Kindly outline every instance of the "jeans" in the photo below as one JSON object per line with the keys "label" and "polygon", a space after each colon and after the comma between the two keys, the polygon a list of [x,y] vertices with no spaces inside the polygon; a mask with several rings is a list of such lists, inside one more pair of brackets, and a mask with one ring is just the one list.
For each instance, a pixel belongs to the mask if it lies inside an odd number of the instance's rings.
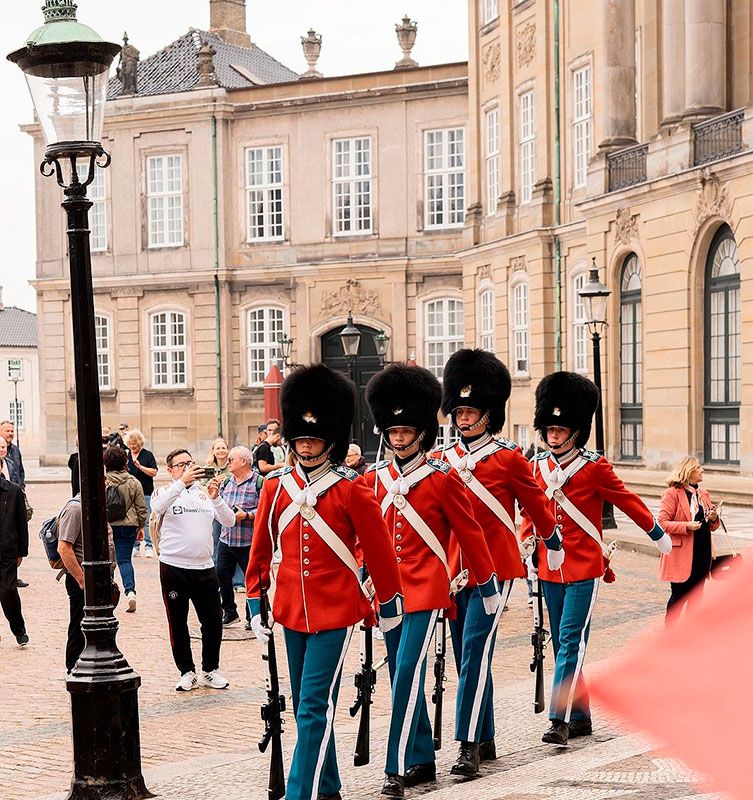
{"label": "jeans", "polygon": [[84,616],[84,591],[70,574],[65,575],[65,586],[69,600],[69,622],[67,634],[66,654],[65,658],[66,668],[68,672],[72,670],[84,649],[86,642],[81,626]]}
{"label": "jeans", "polygon": [[[213,533],[214,548],[213,553],[213,559],[215,567],[219,569],[218,557],[218,553],[221,530],[222,526],[217,520],[214,520],[212,529]],[[240,562],[236,567],[232,579],[232,586],[245,588],[245,567],[241,569]]]}
{"label": "jeans", "polygon": [[138,530],[137,526],[112,526],[117,565],[123,582],[124,593],[135,592],[135,577],[132,562],[132,556]]}
{"label": "jeans", "polygon": [[[146,515],[146,521],[144,525],[144,535],[145,549],[151,551],[153,548],[152,540],[150,536],[149,525],[151,510],[151,495],[145,495]],[[134,544],[134,553],[140,550],[138,543]]]}
{"label": "jeans", "polygon": [[13,634],[17,638],[25,634],[26,630],[17,585],[17,557],[10,557],[0,560],[0,604]]}
{"label": "jeans", "polygon": [[[239,568],[245,573],[248,563],[250,551],[250,546],[240,547],[232,547],[221,541],[219,543],[216,570],[219,583],[222,609],[226,615],[234,617],[238,612],[235,600],[233,586],[234,574]],[[250,614],[246,603],[246,619],[250,622]]]}

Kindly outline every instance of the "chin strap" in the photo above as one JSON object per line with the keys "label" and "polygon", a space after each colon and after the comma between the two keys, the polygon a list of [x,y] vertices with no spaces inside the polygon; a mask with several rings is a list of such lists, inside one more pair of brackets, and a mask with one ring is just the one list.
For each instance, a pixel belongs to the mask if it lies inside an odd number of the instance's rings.
{"label": "chin strap", "polygon": [[422,431],[415,440],[408,445],[394,445],[390,444],[388,437],[385,441],[386,445],[391,449],[397,454],[401,454],[413,447],[414,445],[418,444],[420,449],[420,445],[423,440],[425,436],[425,431]]}
{"label": "chin strap", "polygon": [[566,453],[575,446],[575,441],[581,431],[576,430],[566,441],[556,447],[549,444],[546,439],[545,435],[541,436],[541,439],[546,448],[555,456],[562,455]]}
{"label": "chin strap", "polygon": [[295,448],[294,441],[292,447],[293,452],[298,461],[307,467],[312,467],[321,465],[327,460],[334,446],[334,443],[329,446],[319,456],[303,456],[298,453]]}
{"label": "chin strap", "polygon": [[487,411],[483,414],[477,422],[470,426],[460,427],[455,420],[454,412],[453,410],[452,419],[452,425],[462,434],[469,434],[478,428],[488,424],[489,420],[489,412]]}

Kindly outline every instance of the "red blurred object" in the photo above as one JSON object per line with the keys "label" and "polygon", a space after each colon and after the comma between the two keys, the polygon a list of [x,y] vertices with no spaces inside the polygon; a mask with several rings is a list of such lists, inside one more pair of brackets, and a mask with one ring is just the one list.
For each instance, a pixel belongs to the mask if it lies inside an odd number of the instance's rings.
{"label": "red blurred object", "polygon": [[280,392],[284,377],[277,365],[273,364],[263,382],[264,390],[265,420],[274,419],[281,420],[280,396]]}
{"label": "red blurred object", "polygon": [[589,679],[590,696],[633,729],[643,731],[668,748],[691,768],[706,775],[711,788],[742,800],[753,799],[753,781],[750,764],[750,725],[753,718],[753,691],[751,687],[751,670],[753,666],[753,559],[745,559],[725,580],[707,582],[702,599],[694,610],[660,630],[640,638],[615,659],[608,662]]}

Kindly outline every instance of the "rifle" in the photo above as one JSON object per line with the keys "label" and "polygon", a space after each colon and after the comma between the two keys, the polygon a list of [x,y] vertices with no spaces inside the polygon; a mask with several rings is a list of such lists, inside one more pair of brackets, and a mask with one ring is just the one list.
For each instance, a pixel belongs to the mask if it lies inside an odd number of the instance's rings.
{"label": "rifle", "polygon": [[432,696],[432,702],[435,706],[434,713],[433,736],[434,750],[440,750],[442,746],[442,726],[444,683],[446,679],[445,673],[446,661],[446,622],[444,611],[440,611],[437,620],[435,634],[435,651],[434,674],[435,681]]}
{"label": "rifle", "polygon": [[[361,628],[361,644],[360,651],[361,669],[354,677],[354,684],[357,690],[356,700],[349,710],[350,716],[354,718],[360,709],[361,713],[354,753],[354,766],[362,766],[368,764],[370,760],[370,708],[373,702],[372,697],[375,690],[376,678],[376,671],[373,664],[373,636],[372,629],[364,624]],[[373,600],[373,584],[369,578],[367,565],[363,565],[363,584],[369,595]]]}
{"label": "rifle", "polygon": [[[261,718],[265,724],[265,731],[262,739],[257,746],[263,754],[271,742],[272,746],[267,794],[268,800],[279,800],[285,796],[285,779],[281,739],[284,721],[281,714],[286,710],[285,696],[280,693],[276,654],[274,640],[274,634],[270,631],[266,654],[262,653],[262,658],[268,665],[266,682],[267,694],[267,701],[261,708]],[[263,626],[269,629],[269,604],[267,590],[263,587],[261,571],[259,573],[260,599],[260,615]]]}
{"label": "rifle", "polygon": [[[532,580],[532,588],[535,601],[533,605],[533,614],[534,628],[531,638],[533,653],[530,669],[535,673],[534,713],[538,714],[544,711],[545,707],[544,680],[544,666],[545,650],[548,639],[548,632],[543,625],[543,596],[537,571]],[[533,566],[537,569],[538,553],[535,549],[532,555]]]}

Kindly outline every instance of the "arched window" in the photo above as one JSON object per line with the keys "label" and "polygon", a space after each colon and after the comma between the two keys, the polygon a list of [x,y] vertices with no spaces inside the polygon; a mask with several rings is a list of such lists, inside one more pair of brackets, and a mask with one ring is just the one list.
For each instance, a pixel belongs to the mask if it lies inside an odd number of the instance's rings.
{"label": "arched window", "polygon": [[530,368],[530,337],[529,322],[530,318],[529,289],[527,281],[522,281],[515,284],[512,290],[512,316],[511,320],[514,375],[528,375]]}
{"label": "arched window", "polygon": [[589,347],[588,334],[586,323],[586,309],[584,300],[579,293],[586,284],[587,272],[581,272],[573,278],[572,283],[572,366],[573,371],[580,373],[587,373],[589,364],[588,351]]}
{"label": "arched window", "polygon": [[490,352],[494,352],[495,347],[494,338],[494,291],[490,288],[482,290],[478,297],[479,340],[479,347]]}
{"label": "arched window", "polygon": [[162,311],[151,315],[151,348],[152,370],[152,386],[162,388],[185,388],[187,384],[187,330],[185,313],[178,311]]}
{"label": "arched window", "polygon": [[620,342],[621,374],[620,378],[621,446],[622,459],[641,459],[643,443],[642,434],[643,427],[642,388],[642,312],[641,269],[639,259],[634,253],[625,259],[622,269],[620,285]]}
{"label": "arched window", "polygon": [[104,315],[96,314],[94,318],[97,362],[99,385],[99,390],[112,390],[111,338],[110,318]]}
{"label": "arched window", "polygon": [[279,352],[279,342],[284,334],[284,310],[279,307],[257,307],[249,310],[247,316],[247,358],[248,386],[261,386],[272,365],[277,360]]}
{"label": "arched window", "polygon": [[712,242],[706,264],[705,304],[705,458],[707,462],[739,464],[740,456],[739,412],[741,391],[741,318],[739,258],[735,238],[726,224],[717,233]]}
{"label": "arched window", "polygon": [[451,355],[463,346],[464,318],[463,305],[461,300],[452,298],[441,298],[425,303],[425,334],[424,339],[425,351],[424,364],[437,378],[442,379],[444,365]]}

